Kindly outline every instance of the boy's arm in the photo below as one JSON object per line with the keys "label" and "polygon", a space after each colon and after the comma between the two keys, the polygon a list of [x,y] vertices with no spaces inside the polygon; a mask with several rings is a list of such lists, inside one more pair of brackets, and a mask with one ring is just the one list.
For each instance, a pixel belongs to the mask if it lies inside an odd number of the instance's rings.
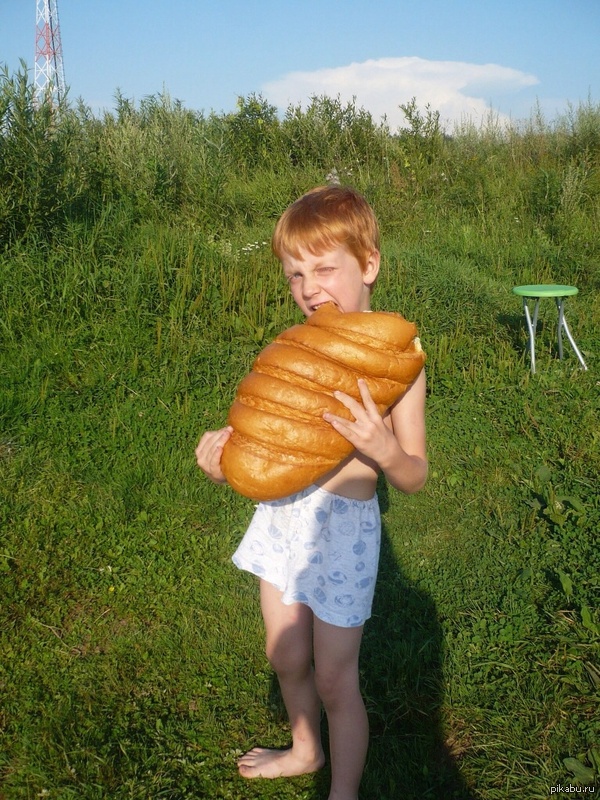
{"label": "boy's arm", "polygon": [[427,466],[425,424],[425,401],[426,385],[424,369],[409,389],[392,407],[385,419],[381,418],[364,381],[358,380],[363,405],[344,393],[336,392],[335,396],[351,411],[356,420],[349,421],[331,414],[325,414],[324,418],[360,452],[377,463],[391,485],[402,492],[410,494],[422,489],[427,477]]}
{"label": "boy's arm", "polygon": [[402,398],[393,405],[390,414],[393,434],[400,450],[400,457],[395,457],[392,449],[386,459],[378,460],[379,465],[392,486],[406,493],[418,492],[426,482],[428,470],[426,449],[425,406],[426,386],[425,371],[423,370]]}

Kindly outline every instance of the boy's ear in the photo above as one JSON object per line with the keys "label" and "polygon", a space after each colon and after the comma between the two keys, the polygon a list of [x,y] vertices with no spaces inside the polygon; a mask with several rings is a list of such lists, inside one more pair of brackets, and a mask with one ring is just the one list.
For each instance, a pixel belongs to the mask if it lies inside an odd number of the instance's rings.
{"label": "boy's ear", "polygon": [[363,274],[364,285],[373,286],[378,276],[380,264],[380,253],[377,249],[371,252],[371,253],[367,261]]}

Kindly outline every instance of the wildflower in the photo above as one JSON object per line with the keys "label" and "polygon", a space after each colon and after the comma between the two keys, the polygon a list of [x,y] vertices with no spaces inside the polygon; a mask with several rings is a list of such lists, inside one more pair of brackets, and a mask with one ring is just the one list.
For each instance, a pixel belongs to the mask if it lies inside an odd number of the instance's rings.
{"label": "wildflower", "polygon": [[260,249],[269,243],[265,241],[260,242],[256,241],[247,244],[239,250],[242,253],[248,254]]}

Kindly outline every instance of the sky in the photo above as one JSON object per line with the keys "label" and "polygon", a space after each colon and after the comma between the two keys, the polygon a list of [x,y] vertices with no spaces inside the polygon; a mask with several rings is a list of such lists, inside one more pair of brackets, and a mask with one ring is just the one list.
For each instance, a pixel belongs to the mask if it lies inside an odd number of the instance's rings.
{"label": "sky", "polygon": [[[600,0],[254,0],[57,0],[65,75],[71,101],[82,99],[96,115],[114,109],[116,92],[137,103],[147,96],[165,92],[191,110],[220,113],[234,111],[238,97],[259,94],[283,113],[290,104],[305,108],[311,97],[327,95],[369,110],[377,123],[385,119],[393,132],[406,123],[400,106],[415,98],[419,108],[437,111],[446,130],[469,120],[477,125],[491,119],[526,122],[537,108],[548,122],[583,102],[600,102]],[[34,77],[36,0],[0,0],[0,64],[14,74],[23,58]]]}

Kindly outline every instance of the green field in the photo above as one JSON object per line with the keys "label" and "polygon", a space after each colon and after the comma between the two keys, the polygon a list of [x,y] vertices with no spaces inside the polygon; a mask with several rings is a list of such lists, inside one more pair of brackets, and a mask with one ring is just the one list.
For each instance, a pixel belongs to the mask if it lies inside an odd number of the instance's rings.
{"label": "green field", "polygon": [[[362,800],[542,800],[558,785],[600,790],[600,576],[600,376],[600,108],[590,102],[549,123],[534,110],[531,119],[505,131],[494,121],[444,134],[436,112],[405,106],[406,128],[394,134],[356,106],[316,97],[308,109],[290,108],[282,118],[260,97],[240,98],[235,114],[198,115],[161,94],[136,104],[117,95],[114,111],[97,118],[82,104],[36,108],[25,74],[0,74],[0,799],[100,799],[319,800],[328,796],[328,772],[291,781],[247,782],[237,776],[235,758],[254,744],[285,745],[289,732],[274,680],[266,662],[255,581],[229,562],[253,510],[252,502],[206,481],[196,468],[193,450],[203,430],[223,424],[236,387],[259,351],[281,330],[299,321],[268,244],[275,221],[288,203],[333,172],[365,194],[381,220],[383,261],[373,307],[399,311],[417,323],[427,358],[430,479],[421,493],[407,498],[380,485],[385,541],[373,617],[366,626],[361,666],[372,739],[361,794]],[[567,318],[589,368],[583,372],[567,342],[563,361],[557,360],[555,304],[543,301],[538,325],[537,374],[530,375],[522,307],[513,285],[544,282],[575,284],[581,292],[566,302]]]}

